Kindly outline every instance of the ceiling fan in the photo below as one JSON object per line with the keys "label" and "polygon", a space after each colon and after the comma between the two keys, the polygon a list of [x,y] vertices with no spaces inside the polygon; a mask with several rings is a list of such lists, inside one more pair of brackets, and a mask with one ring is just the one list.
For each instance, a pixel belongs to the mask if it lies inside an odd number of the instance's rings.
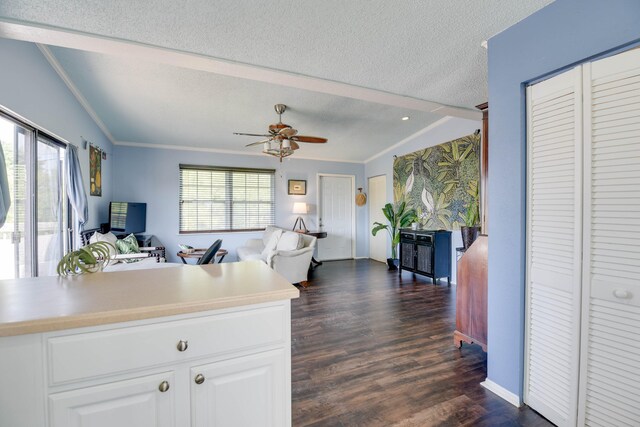
{"label": "ceiling fan", "polygon": [[326,143],[328,139],[319,137],[311,136],[297,135],[298,131],[289,125],[282,122],[281,116],[286,110],[287,106],[283,104],[276,104],[274,108],[279,117],[279,122],[274,124],[269,125],[268,134],[238,133],[233,133],[236,135],[265,137],[265,139],[245,145],[248,147],[256,145],[263,144],[263,153],[274,156],[279,158],[281,163],[284,157],[287,157],[294,153],[294,151],[300,148],[298,142],[311,143]]}

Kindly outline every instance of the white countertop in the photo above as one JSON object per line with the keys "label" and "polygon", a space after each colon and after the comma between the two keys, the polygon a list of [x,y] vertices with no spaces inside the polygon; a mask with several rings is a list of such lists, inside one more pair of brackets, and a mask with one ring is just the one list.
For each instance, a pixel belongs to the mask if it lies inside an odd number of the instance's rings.
{"label": "white countertop", "polygon": [[282,277],[260,261],[202,265],[186,265],[179,268],[166,268],[96,273],[67,278],[47,277],[7,280],[0,280],[0,337],[51,331],[188,313],[295,298],[299,297],[299,291]]}

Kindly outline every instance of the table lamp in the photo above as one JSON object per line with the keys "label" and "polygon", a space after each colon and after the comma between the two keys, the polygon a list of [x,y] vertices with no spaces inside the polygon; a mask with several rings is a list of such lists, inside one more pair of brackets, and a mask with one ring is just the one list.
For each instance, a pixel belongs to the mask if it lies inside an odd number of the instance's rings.
{"label": "table lamp", "polygon": [[[293,209],[293,214],[303,215],[308,213],[307,206],[306,202],[294,202]],[[295,231],[299,223],[300,225],[300,229],[306,232],[308,231],[304,222],[302,216],[298,216],[295,223],[294,222],[293,231]]]}

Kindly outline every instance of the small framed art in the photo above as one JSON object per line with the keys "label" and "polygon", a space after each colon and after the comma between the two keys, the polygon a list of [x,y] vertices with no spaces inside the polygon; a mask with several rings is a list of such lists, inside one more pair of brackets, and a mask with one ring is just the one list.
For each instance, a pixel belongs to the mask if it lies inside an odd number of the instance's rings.
{"label": "small framed art", "polygon": [[306,195],[306,180],[288,180],[288,194],[291,195]]}

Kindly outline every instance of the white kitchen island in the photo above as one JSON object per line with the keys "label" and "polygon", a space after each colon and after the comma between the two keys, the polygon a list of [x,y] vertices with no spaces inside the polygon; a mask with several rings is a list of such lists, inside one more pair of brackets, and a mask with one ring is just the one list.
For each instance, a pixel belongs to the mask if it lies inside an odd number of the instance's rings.
{"label": "white kitchen island", "polygon": [[263,263],[257,261],[92,274],[71,278],[49,277],[0,281],[0,426],[20,427],[103,426],[252,426],[287,426],[291,424],[291,366],[290,299],[299,297],[298,290]]}

